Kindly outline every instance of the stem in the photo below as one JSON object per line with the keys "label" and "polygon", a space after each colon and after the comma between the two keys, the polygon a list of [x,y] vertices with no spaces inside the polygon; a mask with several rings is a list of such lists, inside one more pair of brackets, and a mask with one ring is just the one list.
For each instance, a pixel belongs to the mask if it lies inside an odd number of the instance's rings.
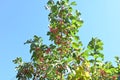
{"label": "stem", "polygon": [[62,73],[61,71],[60,80],[62,80]]}
{"label": "stem", "polygon": [[[62,57],[61,55],[63,54],[63,49],[62,49],[60,57],[60,61]],[[60,34],[61,36],[61,40],[63,38],[62,31],[62,29]],[[61,43],[62,43],[62,42],[61,41]],[[62,44],[61,45],[62,47]]]}

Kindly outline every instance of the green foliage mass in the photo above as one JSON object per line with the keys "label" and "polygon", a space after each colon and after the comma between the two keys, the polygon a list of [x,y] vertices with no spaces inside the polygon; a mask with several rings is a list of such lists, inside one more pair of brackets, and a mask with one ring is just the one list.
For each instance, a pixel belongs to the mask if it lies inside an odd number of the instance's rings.
{"label": "green foliage mass", "polygon": [[81,13],[77,10],[75,10],[71,7],[77,5],[75,1],[71,2],[68,0],[60,0],[56,1],[52,0],[48,0],[46,7],[46,9],[50,11],[48,18],[50,23],[49,24],[49,30],[47,33],[52,44],[48,45],[47,45],[42,42],[42,38],[35,35],[32,40],[28,40],[24,43],[30,45],[31,62],[26,62],[22,61],[22,58],[16,58],[16,59],[12,61],[18,66],[16,67],[17,73],[16,78],[19,80],[67,80],[117,80],[118,77],[120,73],[120,59],[119,57],[115,57],[117,65],[117,67],[113,66],[111,62],[104,62],[104,55],[102,51],[103,49],[103,43],[100,39],[96,38],[92,38],[87,47],[85,49],[80,39],[80,38],[77,34],[83,23],[81,19]]}

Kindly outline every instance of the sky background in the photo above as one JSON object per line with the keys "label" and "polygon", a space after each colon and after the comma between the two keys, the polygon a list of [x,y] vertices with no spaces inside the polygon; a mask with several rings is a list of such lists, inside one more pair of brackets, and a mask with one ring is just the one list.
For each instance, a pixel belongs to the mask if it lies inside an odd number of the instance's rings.
{"label": "sky background", "polygon": [[[15,74],[16,76],[15,67],[16,65],[12,63],[12,60],[16,58],[17,57],[23,57],[24,62],[25,61],[29,61],[30,57],[29,51],[29,47],[30,46],[22,44],[28,39],[31,39],[35,35],[41,36],[46,44],[47,44],[51,41],[47,40],[50,38],[46,36],[46,32],[48,31],[48,20],[47,16],[49,12],[46,9],[45,11],[44,5],[46,5],[47,0],[0,0],[0,80],[15,80]],[[104,48],[103,52],[105,55],[105,60],[112,61],[113,63],[114,59],[114,56],[120,56],[120,9],[120,0],[77,0],[77,7],[74,8],[78,9],[81,12],[82,16],[81,15],[82,20],[83,18],[84,24],[81,29],[80,27],[80,33],[79,31],[80,38],[84,45],[85,46],[87,46],[88,42],[90,41],[92,37],[97,37],[101,39],[104,43]]]}

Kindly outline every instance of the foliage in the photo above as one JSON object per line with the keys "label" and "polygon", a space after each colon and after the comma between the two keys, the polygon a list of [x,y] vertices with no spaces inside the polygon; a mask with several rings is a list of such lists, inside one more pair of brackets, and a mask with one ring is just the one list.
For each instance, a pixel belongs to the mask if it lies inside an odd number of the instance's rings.
{"label": "foliage", "polygon": [[24,62],[23,63],[22,58],[16,58],[16,59],[12,61],[19,66],[16,67],[17,73],[16,78],[19,80],[31,80],[29,79],[36,80],[116,80],[119,72],[120,72],[120,61],[119,57],[115,57],[117,65],[117,67],[113,66],[111,62],[104,62],[104,54],[102,53],[103,47],[103,43],[100,39],[96,38],[92,38],[87,47],[88,48],[84,48],[82,42],[81,43],[79,36],[76,34],[79,32],[79,28],[82,26],[83,22],[80,18],[81,14],[78,10],[74,10],[71,6],[75,6],[76,2],[75,1],[71,2],[68,0],[60,0],[58,1],[48,0],[46,8],[50,11],[48,18],[50,22],[49,26],[49,30],[47,34],[49,36],[49,40],[51,40],[52,44],[48,45],[43,44],[42,39],[42,38],[35,35],[33,39],[29,40],[26,41],[25,44],[29,44],[30,46],[31,60],[31,62]]}

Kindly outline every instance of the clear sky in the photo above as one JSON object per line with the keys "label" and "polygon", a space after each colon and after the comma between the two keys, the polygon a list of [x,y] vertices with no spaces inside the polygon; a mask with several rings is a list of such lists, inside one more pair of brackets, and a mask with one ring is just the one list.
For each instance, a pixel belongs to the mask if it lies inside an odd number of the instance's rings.
{"label": "clear sky", "polygon": [[[29,50],[29,46],[23,44],[26,40],[32,38],[35,34],[42,37],[44,41],[44,43],[48,44],[49,43],[48,38],[46,35],[46,33],[48,30],[48,19],[47,17],[48,13],[49,12],[44,9],[44,5],[46,5],[47,0],[0,0],[0,80],[15,80],[15,74],[16,76],[15,68],[16,64],[15,66],[11,61],[17,57],[23,57],[24,62],[25,61],[29,61],[30,57]],[[105,55],[106,60],[113,61],[115,55],[120,56],[120,30],[120,4],[119,6],[120,0],[77,0],[77,4],[78,4],[76,8],[82,13],[82,16],[81,16],[84,21],[84,24],[80,30],[79,34],[82,42],[84,43],[84,45],[85,47],[92,37],[97,37],[101,39],[104,43],[104,49],[103,51]]]}

